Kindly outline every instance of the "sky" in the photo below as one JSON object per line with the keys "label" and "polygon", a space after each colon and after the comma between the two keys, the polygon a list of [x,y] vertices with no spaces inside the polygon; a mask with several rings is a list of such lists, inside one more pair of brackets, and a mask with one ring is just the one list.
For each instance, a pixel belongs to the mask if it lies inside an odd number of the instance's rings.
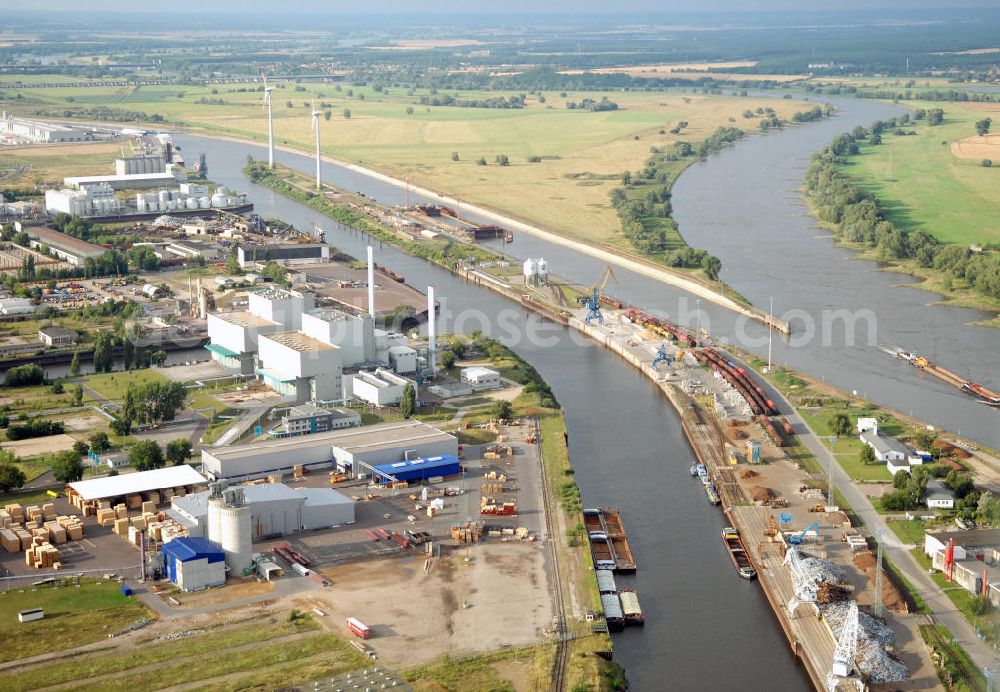
{"label": "sky", "polygon": [[815,10],[820,12],[861,10],[956,9],[960,7],[979,8],[997,8],[997,0],[947,0],[943,3],[939,0],[838,0],[835,5],[815,0],[664,0],[545,0],[505,0],[497,4],[472,0],[372,0],[362,3],[352,0],[296,0],[289,2],[270,0],[108,0],[36,0],[26,3],[22,0],[0,0],[0,10],[123,11],[207,12],[278,13],[284,15],[314,13],[344,13],[357,14],[390,13],[526,14],[535,13],[657,13],[789,11]]}

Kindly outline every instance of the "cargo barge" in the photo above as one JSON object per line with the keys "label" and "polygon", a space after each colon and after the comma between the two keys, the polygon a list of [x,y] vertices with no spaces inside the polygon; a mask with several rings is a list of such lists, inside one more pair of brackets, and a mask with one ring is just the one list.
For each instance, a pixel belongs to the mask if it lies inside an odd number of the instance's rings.
{"label": "cargo barge", "polygon": [[617,507],[584,509],[584,525],[587,532],[595,565],[599,569],[610,569],[619,573],[630,573],[636,571],[636,564],[621,520],[620,511]]}
{"label": "cargo barge", "polygon": [[619,632],[624,629],[625,619],[620,599],[617,594],[601,594],[602,607],[609,632]]}
{"label": "cargo barge", "polygon": [[624,588],[620,591],[619,596],[625,625],[636,625],[640,626],[644,625],[644,618],[639,603],[637,594],[634,589]]}
{"label": "cargo barge", "polygon": [[732,527],[726,527],[722,529],[722,538],[733,563],[740,577],[749,580],[754,579],[757,575],[738,530]]}
{"label": "cargo barge", "polygon": [[977,383],[969,381],[956,374],[929,361],[926,357],[898,349],[883,349],[888,353],[909,363],[915,367],[932,375],[945,382],[954,386],[978,399],[982,402],[993,407],[1000,407],[1000,395],[988,389]]}

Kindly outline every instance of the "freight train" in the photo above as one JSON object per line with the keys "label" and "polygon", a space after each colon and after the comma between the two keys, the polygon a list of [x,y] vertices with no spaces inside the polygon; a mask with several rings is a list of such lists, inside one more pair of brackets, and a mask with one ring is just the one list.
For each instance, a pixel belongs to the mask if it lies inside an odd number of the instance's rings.
{"label": "freight train", "polygon": [[[625,313],[626,318],[632,322],[664,337],[672,341],[680,341],[693,348],[699,346],[696,336],[679,326],[666,320],[654,317],[636,308],[628,308]],[[620,301],[614,301],[619,305]]]}

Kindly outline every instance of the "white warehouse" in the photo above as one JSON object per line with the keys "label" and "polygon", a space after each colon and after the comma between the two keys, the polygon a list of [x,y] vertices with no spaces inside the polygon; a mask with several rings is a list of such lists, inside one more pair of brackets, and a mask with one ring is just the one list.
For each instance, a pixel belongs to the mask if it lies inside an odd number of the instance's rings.
{"label": "white warehouse", "polygon": [[395,374],[391,371],[380,368],[372,372],[361,371],[351,377],[351,396],[376,406],[387,406],[399,404],[402,399],[405,384],[413,384],[410,380]]}
{"label": "white warehouse", "polygon": [[338,310],[328,309],[319,309],[302,313],[301,324],[302,332],[322,342],[336,345],[340,348],[344,368],[356,367],[373,361],[375,357],[375,332],[372,318],[368,315],[355,316]]}
{"label": "white warehouse", "polygon": [[[250,506],[250,522],[253,540],[288,535],[301,531],[319,529],[354,523],[355,519],[355,507],[352,499],[330,488],[291,488],[286,484],[241,485],[246,503]],[[167,514],[187,528],[191,536],[206,536],[209,507],[209,491],[174,498]]]}
{"label": "white warehouse", "polygon": [[201,459],[204,472],[215,478],[221,478],[245,480],[264,477],[276,473],[290,473],[295,465],[301,465],[309,469],[336,468],[355,475],[368,472],[365,466],[399,461],[408,458],[448,455],[457,456],[458,443],[455,437],[419,421],[409,420],[278,439],[257,444],[203,449]]}

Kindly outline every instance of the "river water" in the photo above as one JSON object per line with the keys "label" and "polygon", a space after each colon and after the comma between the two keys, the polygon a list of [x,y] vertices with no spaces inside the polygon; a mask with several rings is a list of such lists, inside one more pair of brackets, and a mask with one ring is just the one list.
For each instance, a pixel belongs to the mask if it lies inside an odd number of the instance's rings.
{"label": "river water", "polygon": [[[777,691],[811,689],[808,677],[794,659],[760,588],[737,577],[718,535],[725,521],[718,510],[708,505],[698,483],[687,474],[693,458],[673,411],[645,378],[610,352],[592,345],[562,327],[542,322],[511,302],[467,283],[424,261],[385,246],[376,248],[376,260],[402,273],[417,288],[432,282],[443,304],[439,332],[480,328],[496,334],[539,370],[565,407],[572,460],[586,505],[619,504],[640,567],[635,577],[620,577],[621,586],[632,585],[639,592],[648,625],[615,636],[615,659],[624,666],[635,690],[684,689],[742,689],[748,686]],[[363,257],[366,239],[307,208],[248,182],[239,171],[249,151],[259,158],[266,155],[262,147],[183,136],[174,137],[190,159],[205,151],[212,180],[249,193],[259,213],[284,219],[305,230],[314,223],[328,231],[328,241],[358,257]],[[367,186],[364,179],[326,165],[325,170],[329,182],[398,202],[402,193],[388,186]],[[279,152],[278,161],[309,171],[312,165],[307,157]],[[496,332],[497,315],[506,317],[503,333]]]}

